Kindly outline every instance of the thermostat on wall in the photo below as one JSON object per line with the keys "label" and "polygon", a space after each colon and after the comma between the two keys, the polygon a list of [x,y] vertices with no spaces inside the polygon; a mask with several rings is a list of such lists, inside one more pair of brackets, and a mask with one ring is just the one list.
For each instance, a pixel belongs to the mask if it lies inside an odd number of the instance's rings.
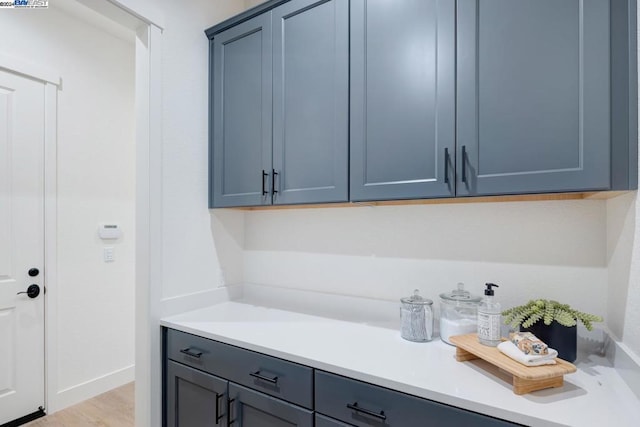
{"label": "thermostat on wall", "polygon": [[117,239],[121,237],[122,233],[121,229],[119,224],[109,223],[99,224],[99,237],[102,239]]}

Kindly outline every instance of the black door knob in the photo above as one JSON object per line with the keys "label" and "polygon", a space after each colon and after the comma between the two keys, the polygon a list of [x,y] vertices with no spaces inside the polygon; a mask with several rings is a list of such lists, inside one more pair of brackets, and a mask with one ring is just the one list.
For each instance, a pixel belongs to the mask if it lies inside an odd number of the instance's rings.
{"label": "black door knob", "polygon": [[28,294],[26,295],[30,298],[36,298],[40,293],[40,287],[36,284],[31,284],[27,289],[27,291],[18,292],[17,295],[24,294]]}
{"label": "black door knob", "polygon": [[36,268],[31,268],[30,270],[29,268],[28,275],[31,277],[35,277],[39,275],[39,270]]}

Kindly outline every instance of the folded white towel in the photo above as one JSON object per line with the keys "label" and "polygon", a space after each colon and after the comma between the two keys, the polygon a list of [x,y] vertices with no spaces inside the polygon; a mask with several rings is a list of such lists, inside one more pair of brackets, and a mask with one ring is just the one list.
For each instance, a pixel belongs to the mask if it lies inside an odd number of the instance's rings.
{"label": "folded white towel", "polygon": [[520,350],[517,346],[510,341],[505,341],[500,343],[497,348],[504,354],[524,365],[529,366],[551,365],[556,364],[555,358],[558,356],[558,352],[552,348],[548,348],[548,354],[544,355],[533,355],[531,354],[527,355]]}

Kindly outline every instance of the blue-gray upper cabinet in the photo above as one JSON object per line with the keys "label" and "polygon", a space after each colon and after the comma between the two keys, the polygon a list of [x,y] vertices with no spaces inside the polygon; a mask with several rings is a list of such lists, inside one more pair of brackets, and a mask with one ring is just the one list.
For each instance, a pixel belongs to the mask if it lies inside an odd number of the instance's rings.
{"label": "blue-gray upper cabinet", "polygon": [[350,190],[352,201],[450,197],[455,195],[455,0],[351,0],[351,19],[350,154]]}
{"label": "blue-gray upper cabinet", "polygon": [[[577,191],[582,190],[606,190],[612,187],[612,144],[611,105],[619,101],[611,98],[611,26],[610,1],[604,0],[457,0],[457,196]],[[611,0],[620,4],[627,1]]]}
{"label": "blue-gray upper cabinet", "polygon": [[210,69],[212,73],[211,102],[210,110],[212,114],[210,135],[212,135],[210,151],[210,207],[250,206],[271,204],[270,183],[272,148],[272,88],[271,13],[267,12],[220,33],[211,42],[212,49]]}
{"label": "blue-gray upper cabinet", "polygon": [[348,201],[348,133],[349,37],[348,2],[343,0],[293,0],[273,9],[273,158],[273,204],[315,203]]}

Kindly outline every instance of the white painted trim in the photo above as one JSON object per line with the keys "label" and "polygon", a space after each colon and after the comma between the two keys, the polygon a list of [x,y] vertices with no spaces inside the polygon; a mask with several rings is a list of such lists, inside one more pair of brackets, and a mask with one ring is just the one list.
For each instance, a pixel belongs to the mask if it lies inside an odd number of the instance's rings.
{"label": "white painted trim", "polygon": [[[155,6],[153,2],[136,0],[106,0],[110,3],[122,9],[137,18],[146,23],[158,27],[161,31],[164,27],[164,15],[160,9]],[[185,7],[189,7],[186,4]]]}
{"label": "white painted trim", "polygon": [[57,295],[57,91],[57,87],[50,83],[45,83],[45,130],[44,153],[44,269],[45,299],[45,407],[48,413],[53,413],[58,409],[57,394],[57,380],[58,362],[56,349],[58,340],[57,331],[58,320],[57,313],[58,304]]}
{"label": "white painted trim", "polygon": [[159,323],[162,293],[162,159],[161,60],[161,30],[157,27],[151,25],[138,31],[136,35],[136,151],[136,339],[136,426],[141,427],[161,426],[162,379],[161,374],[161,335]]}
{"label": "white painted trim", "polygon": [[150,25],[150,55],[149,84],[150,90],[149,103],[150,132],[149,171],[150,193],[149,201],[150,211],[148,218],[150,231],[149,244],[150,273],[149,300],[150,304],[149,315],[150,324],[147,332],[150,336],[151,346],[151,354],[149,364],[151,371],[150,393],[148,397],[151,401],[150,408],[150,426],[162,426],[162,347],[160,323],[163,282],[163,259],[162,246],[163,242],[162,215],[162,81],[162,37],[161,28]]}
{"label": "white painted trim", "polygon": [[164,299],[162,301],[161,313],[163,317],[175,315],[184,312],[206,307],[228,301],[241,299],[243,295],[243,285],[230,285],[217,288],[180,296]]}
{"label": "white painted trim", "polygon": [[62,80],[59,73],[47,67],[29,62],[15,57],[0,53],[0,69],[2,69],[28,77],[58,86],[61,86]]}
{"label": "white painted trim", "polygon": [[56,398],[58,410],[62,410],[66,408],[96,396],[105,392],[105,390],[110,390],[116,388],[133,381],[135,374],[135,367],[132,365],[93,379],[66,389],[59,391]]}
{"label": "white painted trim", "polygon": [[136,296],[136,318],[135,361],[136,365],[135,412],[136,426],[141,427],[150,426],[149,414],[150,410],[150,390],[149,386],[151,373],[149,365],[150,351],[150,344],[147,332],[149,325],[149,298],[150,278],[149,240],[150,236],[149,219],[150,212],[149,199],[150,195],[149,186],[149,63],[149,27],[139,29],[136,34],[135,47],[136,61],[135,65],[136,138]]}

